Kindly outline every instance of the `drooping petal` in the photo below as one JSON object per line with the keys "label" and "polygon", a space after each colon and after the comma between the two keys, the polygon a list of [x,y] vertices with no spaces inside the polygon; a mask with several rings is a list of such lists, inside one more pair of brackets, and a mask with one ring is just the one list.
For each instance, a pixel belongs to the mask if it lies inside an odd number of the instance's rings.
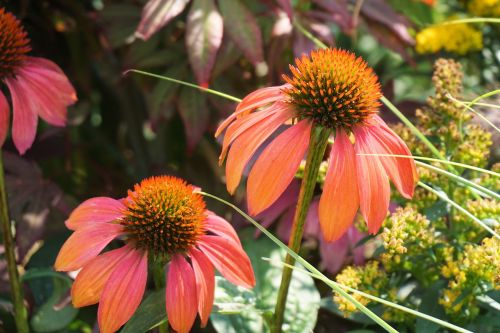
{"label": "drooping petal", "polygon": [[354,148],[347,135],[343,130],[338,129],[330,155],[328,169],[319,205],[319,218],[322,232],[326,241],[329,242],[339,239],[346,231],[352,223],[359,206],[358,186]]}
{"label": "drooping petal", "polygon": [[98,313],[98,322],[101,333],[111,333],[115,332],[130,319],[141,302],[145,290],[147,279],[148,264],[147,253],[138,251],[134,249],[127,254],[114,269],[104,287],[99,304]]}
{"label": "drooping petal", "polygon": [[141,20],[135,34],[139,38],[146,40],[150,38],[150,37],[164,26],[171,20],[180,14],[188,4],[189,0],[149,0],[147,4],[144,7],[142,13]]}
{"label": "drooping petal", "polygon": [[80,204],[71,214],[65,222],[66,226],[71,230],[76,230],[81,227],[93,223],[110,222],[122,218],[124,213],[125,207],[120,201],[107,197],[96,197],[87,200]]}
{"label": "drooping petal", "polygon": [[232,122],[238,117],[251,112],[256,109],[264,106],[268,104],[273,103],[283,98],[281,90],[289,86],[288,84],[284,84],[286,85],[262,88],[255,91],[246,96],[238,105],[234,113],[224,120],[215,133],[215,137],[218,137],[227,127]]}
{"label": "drooping petal", "polygon": [[370,143],[367,138],[366,129],[361,127],[354,129],[355,139],[356,165],[357,177],[359,180],[358,189],[361,212],[368,225],[368,229],[371,234],[375,234],[379,229],[387,213],[389,205],[390,193],[389,179],[382,164],[377,156],[366,156],[370,150],[369,145]]}
{"label": "drooping petal", "polygon": [[240,240],[236,232],[232,226],[227,221],[211,212],[207,210],[207,217],[205,221],[205,228],[209,231],[222,237],[230,239],[241,245]]}
{"label": "drooping petal", "polygon": [[325,269],[329,272],[333,274],[337,273],[342,267],[345,263],[347,256],[349,248],[349,240],[346,232],[340,238],[335,241],[331,242],[327,242],[324,238],[320,236],[319,245],[320,254],[321,258],[321,267]]}
{"label": "drooping petal", "polygon": [[166,295],[166,310],[169,322],[176,332],[181,333],[186,333],[190,331],[196,317],[197,311],[197,293],[195,277],[193,269],[187,262],[185,258],[177,254],[171,260],[167,278]]}
{"label": "drooping petal", "polygon": [[255,284],[255,278],[252,266],[250,260],[240,245],[231,240],[217,236],[205,235],[200,238],[198,243],[199,247],[202,251],[221,274],[229,281],[234,284],[248,288],[252,288]]}
{"label": "drooping petal", "polygon": [[230,193],[234,193],[241,179],[242,174],[246,165],[257,150],[282,124],[292,116],[291,112],[288,110],[276,113],[265,121],[254,125],[244,133],[237,138],[232,145],[227,158],[226,165],[226,182],[227,188]]}
{"label": "drooping petal", "polygon": [[287,129],[271,142],[266,148],[256,162],[249,175],[247,185],[247,192],[248,206],[250,214],[255,215],[261,212],[277,200],[293,179],[300,163],[303,159],[309,143],[311,125],[308,120],[303,120]]}
{"label": "drooping petal", "polygon": [[7,135],[9,126],[9,119],[10,121],[9,113],[10,115],[9,105],[3,93],[0,90],[0,147],[2,147]]}
{"label": "drooping petal", "polygon": [[290,107],[289,105],[280,102],[276,102],[269,107],[262,111],[242,116],[236,119],[228,128],[224,135],[223,145],[219,159],[219,163],[222,163],[226,156],[228,148],[233,142],[237,138],[255,125],[267,121],[268,117],[269,118],[278,112],[286,112]]}
{"label": "drooping petal", "polygon": [[[409,199],[413,196],[415,184],[418,182],[418,175],[416,169],[415,163],[412,158],[384,157],[380,157],[381,160],[387,173],[400,193],[405,197]],[[380,150],[377,154],[385,154],[402,155],[410,157],[413,156],[402,139],[387,126],[380,117],[376,116],[375,119],[378,125],[376,126],[370,127],[370,132],[379,144],[373,146],[374,150]]]}
{"label": "drooping petal", "polygon": [[200,251],[193,247],[190,251],[190,255],[193,267],[196,283],[198,302],[198,310],[201,320],[201,326],[205,327],[208,321],[212,308],[214,300],[215,278],[214,279],[215,274],[213,266],[205,255]]}
{"label": "drooping petal", "polygon": [[104,287],[114,269],[129,252],[135,250],[129,246],[124,246],[120,248],[110,251],[98,256],[87,263],[84,267],[78,274],[74,282],[71,290],[72,302],[75,307],[81,307],[96,304],[99,300]]}
{"label": "drooping petal", "polygon": [[90,224],[80,228],[73,233],[63,245],[56,259],[55,266],[56,270],[61,271],[71,271],[76,270],[82,267],[99,254],[109,242],[122,233],[123,228],[120,224],[102,223],[98,223],[94,224]]}
{"label": "drooping petal", "polygon": [[33,103],[33,101],[30,97],[29,93],[24,86],[20,85],[18,81],[14,78],[8,78],[4,81],[7,85],[11,94],[12,102],[13,121],[12,128],[12,137],[14,144],[21,155],[23,155],[31,146],[35,138],[38,120],[36,111],[36,107]]}

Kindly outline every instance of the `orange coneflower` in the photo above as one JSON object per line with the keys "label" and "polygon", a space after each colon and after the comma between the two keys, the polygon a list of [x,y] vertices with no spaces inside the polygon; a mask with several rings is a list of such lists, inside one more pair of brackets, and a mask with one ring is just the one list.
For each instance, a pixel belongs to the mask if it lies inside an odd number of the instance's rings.
{"label": "orange coneflower", "polygon": [[226,174],[228,191],[233,193],[240,181],[244,168],[259,147],[283,124],[293,123],[269,143],[250,170],[247,186],[248,207],[251,214],[256,215],[271,205],[283,192],[291,182],[308,148],[311,130],[316,126],[330,130],[335,142],[330,153],[328,170],[319,206],[319,217],[322,231],[327,241],[338,239],[350,226],[359,207],[368,225],[369,232],[377,233],[388,211],[390,192],[389,177],[403,197],[412,198],[417,176],[413,159],[376,156],[366,154],[386,154],[411,155],[406,145],[384,122],[377,114],[381,92],[377,77],[362,59],[347,51],[336,49],[312,51],[310,55],[296,60],[296,66],[290,66],[292,77],[284,75],[285,85],[260,89],[246,96],[231,116],[224,121],[217,131],[217,137],[226,129],[220,161],[226,159]]}
{"label": "orange coneflower", "polygon": [[[55,268],[60,271],[72,271],[80,269],[71,291],[73,306],[80,307],[99,303],[98,320],[101,333],[115,332],[130,319],[140,303],[146,287],[148,267],[148,257],[156,263],[168,263],[166,294],[166,310],[170,325],[179,333],[190,332],[198,311],[203,327],[207,322],[212,308],[214,296],[214,266],[227,279],[234,284],[249,288],[255,285],[254,273],[249,259],[243,249],[236,233],[229,223],[206,209],[201,195],[195,192],[196,188],[177,178],[168,176],[161,176],[147,179],[136,185],[123,200],[101,197],[89,199],[76,208],[66,222],[68,228],[75,231],[63,246],[56,260]],[[126,246],[98,255],[117,236],[124,240]]]}
{"label": "orange coneflower", "polygon": [[[53,125],[62,126],[66,125],[66,108],[77,101],[75,90],[65,75],[55,63],[43,58],[26,56],[31,49],[27,35],[20,23],[11,13],[6,12],[4,8],[0,8],[0,81],[4,82],[9,89],[12,101],[13,116],[12,135],[13,141],[19,153],[23,154],[33,143],[36,133],[38,116]],[[9,125],[9,105],[4,95],[0,90],[0,146],[2,146],[7,134]]]}

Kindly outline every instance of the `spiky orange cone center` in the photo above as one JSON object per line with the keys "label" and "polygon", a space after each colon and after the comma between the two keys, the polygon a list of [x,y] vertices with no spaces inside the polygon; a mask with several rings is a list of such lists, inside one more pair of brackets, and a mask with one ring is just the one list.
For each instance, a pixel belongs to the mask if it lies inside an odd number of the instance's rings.
{"label": "spiky orange cone center", "polygon": [[27,53],[31,50],[29,43],[29,39],[20,22],[15,16],[10,13],[6,12],[4,8],[0,8],[0,80],[16,75],[16,70],[22,63],[25,58]]}
{"label": "spiky orange cone center", "polygon": [[200,194],[193,193],[194,188],[182,180],[174,177],[166,176],[159,176],[146,179],[135,185],[134,190],[129,190],[128,197],[123,201],[127,209],[122,223],[130,241],[138,248],[146,250],[154,256],[162,256],[185,252],[195,244],[200,236],[205,233],[203,223],[206,217],[205,212],[205,204]]}
{"label": "spiky orange cone center", "polygon": [[284,80],[292,86],[283,91],[289,96],[289,102],[295,106],[300,119],[309,119],[318,125],[333,129],[342,128],[349,130],[354,126],[363,124],[372,114],[376,113],[380,104],[378,100],[381,96],[380,87],[377,76],[364,60],[347,51],[336,49],[326,49],[312,52],[310,56],[304,56],[300,59],[296,59],[296,66],[290,66],[292,76],[283,75]]}

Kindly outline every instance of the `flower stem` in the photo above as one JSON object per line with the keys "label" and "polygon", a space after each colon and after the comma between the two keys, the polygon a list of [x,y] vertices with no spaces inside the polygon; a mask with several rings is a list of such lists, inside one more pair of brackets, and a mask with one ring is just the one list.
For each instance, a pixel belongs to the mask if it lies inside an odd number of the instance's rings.
{"label": "flower stem", "polygon": [[1,150],[0,151],[0,217],[2,228],[3,240],[7,265],[11,293],[14,309],[15,321],[18,333],[29,333],[27,310],[25,306],[22,286],[19,277],[15,255],[15,244],[12,232],[7,202],[7,196],[5,188],[3,157]]}
{"label": "flower stem", "polygon": [[[312,130],[304,173],[295,214],[291,233],[288,246],[293,252],[298,253],[300,249],[306,216],[309,208],[316,184],[319,168],[322,161],[330,133],[330,131],[321,127],[317,127]],[[290,267],[284,266],[273,319],[273,326],[271,330],[274,333],[280,333],[284,318],[284,314],[289,287],[293,271]],[[288,265],[294,265],[295,259],[287,253],[285,261]]]}
{"label": "flower stem", "polygon": [[[159,261],[151,260],[152,264],[152,271],[153,279],[155,286],[156,290],[160,290],[164,288],[165,288],[165,267],[164,263],[160,260]],[[166,320],[159,325],[158,328],[159,333],[168,333],[169,331],[168,320]]]}

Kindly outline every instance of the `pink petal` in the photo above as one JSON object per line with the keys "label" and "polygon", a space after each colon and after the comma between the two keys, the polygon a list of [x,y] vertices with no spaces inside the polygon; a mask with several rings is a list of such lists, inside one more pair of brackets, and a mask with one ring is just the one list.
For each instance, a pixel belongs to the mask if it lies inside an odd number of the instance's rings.
{"label": "pink petal", "polygon": [[71,214],[65,223],[68,228],[72,230],[76,230],[81,227],[91,223],[111,222],[123,218],[125,207],[120,201],[107,197],[96,197],[87,200],[80,204]]}
{"label": "pink petal", "polygon": [[220,125],[215,134],[215,137],[218,137],[227,127],[231,123],[238,117],[251,112],[256,109],[264,106],[268,104],[273,103],[283,98],[281,90],[290,85],[283,85],[281,86],[277,86],[262,88],[255,91],[246,96],[238,105],[234,113],[231,115]]}
{"label": "pink petal", "polygon": [[313,198],[309,208],[306,216],[306,220],[304,228],[304,237],[313,237],[318,238],[320,235],[319,210],[319,198]]}
{"label": "pink petal", "polygon": [[147,253],[138,251],[134,249],[130,251],[126,257],[121,260],[111,274],[103,289],[98,310],[98,322],[101,333],[111,333],[116,331],[131,318],[134,313],[141,302],[146,287],[148,268],[148,262]]}
{"label": "pink petal", "polygon": [[75,307],[81,307],[96,304],[99,300],[104,287],[111,274],[124,257],[134,250],[131,246],[125,246],[111,251],[110,251],[98,256],[87,263],[84,267],[78,274],[74,282],[71,290],[72,302]]}
{"label": "pink petal", "polygon": [[106,245],[116,237],[122,233],[123,228],[120,224],[103,223],[87,224],[80,228],[71,235],[62,247],[56,259],[55,266],[56,270],[61,271],[72,271],[81,268],[98,255]]}
{"label": "pink petal", "polygon": [[226,180],[227,188],[230,193],[234,193],[241,179],[242,174],[247,163],[261,145],[287,120],[292,116],[290,110],[284,110],[284,111],[276,113],[261,123],[257,123],[236,139],[232,145],[227,158],[226,165]]}
{"label": "pink petal", "polygon": [[3,93],[0,90],[0,147],[2,147],[7,135],[9,126],[9,116],[10,110],[9,105]]}
{"label": "pink petal", "polygon": [[331,242],[327,242],[322,236],[319,242],[320,246],[319,246],[321,258],[321,266],[329,272],[333,274],[337,273],[343,266],[346,262],[346,260],[349,248],[349,240],[346,232],[338,240]]}
{"label": "pink petal", "polygon": [[205,235],[200,238],[198,245],[202,251],[221,274],[229,281],[234,284],[248,288],[252,288],[255,284],[254,272],[249,259],[242,247],[233,241],[217,236]]}
{"label": "pink petal", "polygon": [[31,146],[35,138],[37,127],[38,119],[36,111],[36,105],[33,104],[34,102],[30,95],[30,92],[14,78],[7,78],[4,82],[6,83],[10,91],[12,102],[13,117],[12,132],[12,137],[14,144],[21,155],[25,153]]}
{"label": "pink petal", "polygon": [[152,35],[158,31],[170,21],[182,12],[190,0],[149,0],[147,4],[143,8],[141,20],[135,34],[139,38],[145,40],[149,39]]}
{"label": "pink petal", "polygon": [[207,210],[207,217],[205,221],[205,228],[209,231],[220,236],[234,241],[241,246],[240,240],[236,232],[232,226],[227,221],[211,212]]}
{"label": "pink petal", "polygon": [[186,333],[190,331],[196,317],[197,311],[197,293],[195,277],[193,269],[181,255],[174,255],[170,263],[167,280],[166,295],[166,309],[169,322],[176,332],[181,333]]}
{"label": "pink petal", "polygon": [[368,225],[368,229],[371,234],[375,234],[379,229],[386,217],[389,205],[390,191],[389,181],[383,166],[378,157],[374,156],[369,156],[361,155],[368,153],[373,142],[367,134],[365,128],[354,128],[355,140],[356,164],[357,178],[361,180],[358,187],[359,191],[360,208],[363,216]]}
{"label": "pink petal", "polygon": [[212,308],[214,300],[215,278],[214,279],[215,273],[214,268],[206,256],[201,252],[195,248],[190,249],[190,255],[193,267],[196,283],[198,302],[198,310],[201,320],[201,326],[205,327],[208,321]]}
{"label": "pink petal", "polygon": [[247,193],[248,205],[250,214],[255,215],[261,212],[277,200],[293,179],[300,163],[303,159],[309,143],[311,125],[308,120],[304,120],[294,125],[293,125],[282,133],[269,144],[258,159],[249,174],[247,185]]}
{"label": "pink petal", "polygon": [[354,148],[347,135],[343,130],[339,129],[336,134],[335,141],[330,154],[328,169],[319,205],[319,218],[321,227],[324,237],[327,242],[333,241],[339,239],[346,231],[352,223],[359,207],[358,186]]}

